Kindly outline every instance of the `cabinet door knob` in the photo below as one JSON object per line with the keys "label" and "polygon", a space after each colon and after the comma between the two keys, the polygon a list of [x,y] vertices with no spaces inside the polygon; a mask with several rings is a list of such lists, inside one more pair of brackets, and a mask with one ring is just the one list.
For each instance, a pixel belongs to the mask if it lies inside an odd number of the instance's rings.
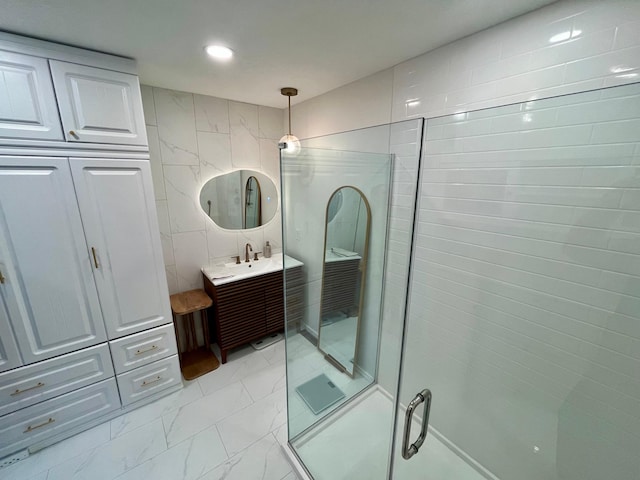
{"label": "cabinet door knob", "polygon": [[6,279],[5,278],[0,270],[0,284],[4,284]]}
{"label": "cabinet door knob", "polygon": [[77,139],[79,138],[79,137],[74,130],[70,130],[69,133],[69,135]]}

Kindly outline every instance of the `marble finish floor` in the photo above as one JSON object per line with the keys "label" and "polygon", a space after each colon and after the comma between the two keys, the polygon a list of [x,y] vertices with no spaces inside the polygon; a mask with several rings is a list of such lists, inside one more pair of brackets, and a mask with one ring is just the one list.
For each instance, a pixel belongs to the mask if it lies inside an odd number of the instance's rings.
{"label": "marble finish floor", "polygon": [[230,353],[228,363],[194,381],[186,382],[184,389],[33,454],[26,459],[0,470],[0,480],[138,480],[142,479],[165,480],[298,480],[280,447],[287,439],[284,340],[260,351],[253,350],[250,346]]}

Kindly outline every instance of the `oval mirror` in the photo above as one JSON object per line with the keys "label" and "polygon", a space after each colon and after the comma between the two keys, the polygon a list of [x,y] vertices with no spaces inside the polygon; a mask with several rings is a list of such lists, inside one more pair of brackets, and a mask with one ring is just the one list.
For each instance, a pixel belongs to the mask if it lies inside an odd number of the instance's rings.
{"label": "oval mirror", "polygon": [[272,180],[262,173],[250,170],[238,170],[212,178],[203,185],[200,194],[200,205],[207,215],[221,228],[234,230],[255,228],[264,225],[274,218],[278,204],[276,187]]}
{"label": "oval mirror", "polygon": [[320,321],[318,348],[333,365],[350,375],[354,375],[360,320],[365,284],[371,213],[369,203],[361,191],[353,187],[345,186],[335,191],[327,204],[325,222],[325,246],[321,298]]}

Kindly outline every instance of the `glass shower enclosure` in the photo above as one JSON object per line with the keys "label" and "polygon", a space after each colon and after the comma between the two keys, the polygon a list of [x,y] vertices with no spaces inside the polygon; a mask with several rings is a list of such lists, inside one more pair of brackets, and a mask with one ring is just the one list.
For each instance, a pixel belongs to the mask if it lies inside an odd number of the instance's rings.
{"label": "glass shower enclosure", "polygon": [[[313,479],[378,479],[627,480],[640,478],[640,84],[632,84],[429,119],[417,120],[307,140],[298,155],[281,154],[287,322],[288,449]],[[345,187],[355,187],[370,204],[370,231],[362,226],[363,204],[349,199]],[[367,235],[370,248],[357,250]],[[331,303],[343,293],[347,303]]]}

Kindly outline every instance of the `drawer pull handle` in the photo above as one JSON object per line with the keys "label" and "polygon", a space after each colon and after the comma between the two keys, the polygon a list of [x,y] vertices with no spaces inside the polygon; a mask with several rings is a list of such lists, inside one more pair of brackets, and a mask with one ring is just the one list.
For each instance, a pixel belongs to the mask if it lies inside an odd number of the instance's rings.
{"label": "drawer pull handle", "polygon": [[4,284],[6,279],[3,275],[1,271],[0,272],[0,284]]}
{"label": "drawer pull handle", "polygon": [[96,269],[100,268],[99,267],[99,264],[97,258],[96,249],[93,247],[91,247],[94,263]]}
{"label": "drawer pull handle", "polygon": [[41,382],[37,382],[39,383],[31,387],[23,389],[24,390],[16,389],[15,392],[11,393],[10,396],[15,396],[26,392],[32,390],[45,386],[45,384]]}
{"label": "drawer pull handle", "polygon": [[135,354],[136,355],[141,355],[148,352],[153,351],[158,349],[158,346],[154,345],[153,344],[150,348],[143,350],[137,350]]}
{"label": "drawer pull handle", "polygon": [[156,383],[162,380],[162,377],[160,376],[156,376],[158,377],[153,380],[147,381],[143,381],[141,385],[143,387],[145,387]]}
{"label": "drawer pull handle", "polygon": [[54,419],[50,417],[47,421],[41,424],[34,426],[28,426],[26,430],[22,433],[29,433],[39,428],[46,426],[55,422],[55,420]]}

